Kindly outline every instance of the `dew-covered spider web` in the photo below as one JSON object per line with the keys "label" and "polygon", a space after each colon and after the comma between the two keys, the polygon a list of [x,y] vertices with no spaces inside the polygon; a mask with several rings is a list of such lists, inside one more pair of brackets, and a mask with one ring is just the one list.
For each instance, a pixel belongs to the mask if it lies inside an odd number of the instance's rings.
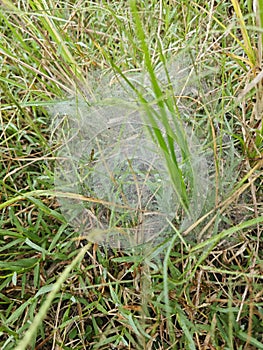
{"label": "dew-covered spider web", "polygon": [[[57,103],[52,110],[53,118],[53,134],[59,147],[55,169],[55,186],[57,191],[65,195],[58,197],[62,212],[69,223],[83,235],[94,242],[111,247],[123,249],[139,246],[145,243],[154,244],[161,242],[168,237],[172,230],[171,224],[180,229],[184,229],[189,226],[197,219],[201,212],[206,199],[208,186],[208,175],[206,159],[202,154],[201,147],[191,129],[184,126],[184,135],[192,158],[186,162],[181,149],[174,139],[174,148],[177,162],[182,172],[187,188],[189,199],[189,205],[187,211],[183,206],[176,190],[176,183],[172,182],[162,148],[154,141],[151,135],[154,131],[152,126],[147,120],[147,113],[134,102],[127,101],[127,89],[123,95],[125,99],[121,97],[121,87],[115,97],[109,98],[109,92],[105,92],[106,98],[89,102],[82,98],[68,100],[64,102]],[[159,128],[164,138],[168,138],[165,131],[160,122]],[[174,134],[178,133],[172,121],[173,116],[169,114]]]}

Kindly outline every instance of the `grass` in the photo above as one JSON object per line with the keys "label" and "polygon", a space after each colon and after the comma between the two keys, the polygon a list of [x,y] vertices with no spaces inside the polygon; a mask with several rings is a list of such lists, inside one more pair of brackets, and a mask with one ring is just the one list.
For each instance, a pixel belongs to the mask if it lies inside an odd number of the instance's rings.
{"label": "grass", "polygon": [[[1,55],[0,173],[0,346],[2,350],[17,349],[262,349],[263,338],[262,286],[263,166],[262,86],[260,77],[262,66],[262,6],[259,0],[257,10],[253,13],[251,1],[206,2],[182,1],[117,1],[11,1],[3,0],[0,7],[1,25],[0,49]],[[73,197],[100,205],[99,198],[83,198],[78,194],[55,191],[54,183],[56,158],[60,145],[50,142],[52,120],[49,111],[57,107],[57,102],[78,98],[82,101],[95,101],[99,94],[111,96],[116,79],[125,86],[144,112],[152,131],[152,139],[159,145],[172,182],[181,202],[182,212],[193,209],[188,204],[197,193],[189,193],[184,170],[194,182],[191,172],[194,160],[185,138],[183,125],[187,125],[198,137],[209,166],[209,192],[206,205],[190,226],[183,228],[174,219],[170,224],[172,236],[145,251],[109,249],[83,239],[79,230],[71,227],[60,211],[61,198]],[[145,86],[137,86],[132,78],[147,71],[148,81]],[[187,165],[186,170],[179,165],[174,148],[176,142]],[[162,85],[156,72],[160,66],[167,67],[164,74],[170,84]],[[173,62],[190,67],[182,76],[175,70]],[[113,86],[109,88],[108,76],[112,77]],[[167,138],[160,131],[160,124],[166,131]]]}

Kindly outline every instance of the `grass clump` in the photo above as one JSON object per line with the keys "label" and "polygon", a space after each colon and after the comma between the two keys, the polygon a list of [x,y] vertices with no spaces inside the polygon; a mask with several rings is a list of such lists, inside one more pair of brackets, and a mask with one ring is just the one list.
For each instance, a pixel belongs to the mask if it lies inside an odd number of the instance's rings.
{"label": "grass clump", "polygon": [[[243,1],[220,2],[130,1],[14,1],[3,0],[1,4],[1,99],[0,132],[1,161],[0,246],[0,347],[4,350],[15,349],[262,349],[262,163],[262,12],[260,0],[255,11]],[[209,177],[209,194],[203,212],[184,228],[175,219],[170,222],[171,236],[146,250],[121,251],[86,242],[80,231],[69,226],[59,207],[59,198],[77,197],[79,193],[56,192],[54,186],[54,166],[61,143],[50,144],[51,120],[48,112],[60,101],[84,101],[88,109],[100,94],[111,99],[114,86],[121,86],[121,98],[141,106],[150,127],[152,140],[159,145],[184,213],[191,208],[187,180],[173,146],[177,144],[188,166],[186,172],[191,180],[193,158],[185,137],[185,124],[198,138],[206,158]],[[177,61],[180,67],[188,67],[186,73],[178,73]]]}

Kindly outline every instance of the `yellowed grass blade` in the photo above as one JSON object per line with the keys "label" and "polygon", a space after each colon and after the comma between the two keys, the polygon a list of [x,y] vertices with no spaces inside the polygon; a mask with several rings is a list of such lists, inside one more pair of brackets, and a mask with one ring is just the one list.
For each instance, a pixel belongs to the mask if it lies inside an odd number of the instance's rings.
{"label": "yellowed grass blade", "polygon": [[239,22],[242,35],[244,42],[244,48],[250,62],[251,62],[251,66],[255,66],[256,64],[255,52],[254,51],[252,47],[251,43],[246,27],[243,15],[241,10],[239,4],[238,0],[231,0],[238,20]]}

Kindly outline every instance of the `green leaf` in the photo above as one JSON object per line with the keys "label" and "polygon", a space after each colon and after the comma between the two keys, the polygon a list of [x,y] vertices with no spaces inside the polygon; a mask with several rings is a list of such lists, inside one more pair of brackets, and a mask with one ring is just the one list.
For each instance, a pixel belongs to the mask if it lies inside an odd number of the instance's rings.
{"label": "green leaf", "polygon": [[50,292],[54,289],[54,284],[52,284],[45,286],[41,287],[35,296],[35,298],[37,298],[41,295],[46,294]]}
{"label": "green leaf", "polygon": [[196,350],[195,344],[193,340],[193,329],[191,329],[193,325],[186,317],[178,304],[176,308],[177,309],[177,313],[176,314],[178,322],[182,328],[185,338],[186,336],[186,341],[185,345],[187,345],[186,348],[190,350]]}
{"label": "green leaf", "polygon": [[256,349],[261,350],[263,349],[263,343],[260,341],[259,341],[253,337],[248,335],[248,334],[242,331],[239,331],[237,334],[240,339],[247,342],[248,341],[250,345],[254,346]]}
{"label": "green leaf", "polygon": [[35,265],[39,260],[40,259],[35,258],[24,258],[22,259],[21,259],[13,261],[6,261],[4,262],[0,261],[0,269],[4,270],[19,271],[20,271],[24,269],[28,269],[34,267]]}
{"label": "green leaf", "polygon": [[43,254],[49,254],[48,251],[47,251],[43,248],[36,244],[31,241],[30,239],[26,238],[25,243],[26,244],[33,249],[42,253]]}
{"label": "green leaf", "polygon": [[9,324],[15,322],[16,320],[22,316],[26,308],[32,303],[33,299],[31,298],[30,298],[18,307],[11,315],[6,321],[6,324]]}

